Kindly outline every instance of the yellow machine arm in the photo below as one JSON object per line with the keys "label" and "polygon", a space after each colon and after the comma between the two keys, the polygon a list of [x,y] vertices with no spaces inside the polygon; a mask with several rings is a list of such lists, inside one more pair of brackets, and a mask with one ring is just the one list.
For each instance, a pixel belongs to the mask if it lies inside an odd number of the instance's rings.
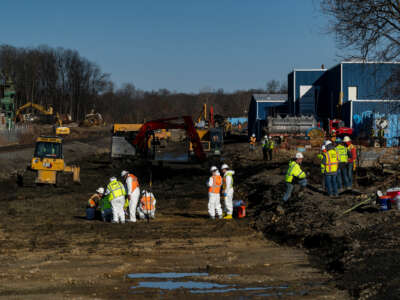
{"label": "yellow machine arm", "polygon": [[45,115],[53,115],[53,107],[51,106],[50,105],[48,109],[45,108],[41,105],[35,103],[29,102],[27,102],[27,103],[21,106],[17,109],[15,115],[15,119],[20,118],[21,114],[21,112],[25,109],[29,108],[33,108]]}

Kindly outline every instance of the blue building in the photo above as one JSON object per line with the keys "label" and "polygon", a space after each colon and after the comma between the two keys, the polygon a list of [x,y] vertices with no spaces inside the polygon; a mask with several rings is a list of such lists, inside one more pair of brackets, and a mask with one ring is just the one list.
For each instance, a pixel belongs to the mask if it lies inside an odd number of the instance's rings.
{"label": "blue building", "polygon": [[288,114],[287,98],[287,94],[254,94],[251,99],[249,108],[248,117],[248,135],[256,134],[257,140],[259,140],[263,134],[262,129],[266,121],[268,116],[273,116],[277,114]]}
{"label": "blue building", "polygon": [[394,74],[400,75],[400,64],[392,62],[342,62],[329,69],[296,69],[288,75],[288,107],[292,115],[314,114],[320,121],[329,118],[341,118],[346,125],[353,128],[356,136],[362,136],[369,135],[372,129],[377,130],[376,121],[380,119],[386,119],[389,125],[385,132],[388,146],[397,145],[400,134],[399,126],[400,122],[400,97],[393,94],[391,79]]}

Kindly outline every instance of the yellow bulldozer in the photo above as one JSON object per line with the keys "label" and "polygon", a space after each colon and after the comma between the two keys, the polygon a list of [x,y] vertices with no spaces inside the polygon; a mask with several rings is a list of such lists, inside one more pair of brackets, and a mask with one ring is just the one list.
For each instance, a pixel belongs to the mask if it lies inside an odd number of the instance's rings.
{"label": "yellow bulldozer", "polygon": [[63,153],[63,139],[60,137],[44,137],[42,136],[37,138],[36,142],[35,151],[31,163],[23,174],[18,174],[18,184],[21,186],[30,186],[38,184],[50,184],[59,186],[67,184],[66,177],[72,176],[72,181],[78,183],[80,182],[80,167],[75,165],[69,166],[65,164]]}

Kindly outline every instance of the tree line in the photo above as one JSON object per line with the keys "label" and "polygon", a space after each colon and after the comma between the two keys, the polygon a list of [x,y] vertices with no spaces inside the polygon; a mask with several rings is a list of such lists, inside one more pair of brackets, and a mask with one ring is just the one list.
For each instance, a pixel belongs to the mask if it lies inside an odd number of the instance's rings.
{"label": "tree line", "polygon": [[213,107],[216,114],[235,117],[246,116],[250,99],[252,93],[279,92],[285,87],[276,81],[271,81],[267,86],[267,90],[253,90],[237,91],[233,93],[224,93],[223,89],[214,90],[206,89],[194,94],[172,92],[166,89],[161,89],[157,91],[145,91],[138,89],[132,84],[125,84],[116,89],[108,74],[103,72],[97,64],[83,57],[75,50],[42,46],[31,48],[19,48],[8,45],[0,45],[0,73],[3,80],[7,77],[13,81],[16,89],[15,105],[18,107],[30,101],[46,107],[53,106],[54,110],[61,114],[70,114],[73,120],[81,121],[92,109],[102,114],[104,119],[109,122],[141,122],[152,119],[184,115],[191,115],[195,117],[201,113],[203,102]]}

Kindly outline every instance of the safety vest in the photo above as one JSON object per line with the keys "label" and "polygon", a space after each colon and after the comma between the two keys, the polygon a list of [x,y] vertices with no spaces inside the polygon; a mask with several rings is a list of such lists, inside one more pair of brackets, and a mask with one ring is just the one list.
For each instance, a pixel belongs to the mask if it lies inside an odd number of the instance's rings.
{"label": "safety vest", "polygon": [[132,174],[128,174],[128,177],[132,179],[132,184],[131,191],[129,192],[133,193],[138,186],[139,188],[139,185],[137,177]]}
{"label": "safety vest", "polygon": [[109,201],[111,201],[116,198],[127,195],[126,194],[125,189],[122,183],[118,181],[113,181],[108,184],[107,188],[110,193],[109,196]]}
{"label": "safety vest", "polygon": [[141,198],[141,207],[143,211],[150,211],[154,210],[155,206],[154,208],[153,202],[154,198],[150,196],[152,195],[147,194]]}
{"label": "safety vest", "polygon": [[[224,175],[223,180],[223,184],[222,189],[225,190],[229,189],[233,189],[233,177],[231,172],[229,171],[227,171]],[[229,176],[231,179],[231,183],[229,187],[227,187],[226,178]]]}
{"label": "safety vest", "polygon": [[97,194],[93,194],[88,201],[88,206],[92,208],[96,207],[98,205],[100,198],[98,194],[96,193]]}
{"label": "safety vest", "polygon": [[250,143],[251,145],[255,145],[256,141],[256,137],[250,137]]}
{"label": "safety vest", "polygon": [[109,199],[110,195],[106,196],[103,196],[100,200],[100,202],[99,207],[101,211],[103,211],[107,209],[111,209],[111,204]]}
{"label": "safety vest", "polygon": [[211,187],[209,187],[209,193],[218,194],[220,193],[222,182],[222,177],[219,175],[212,175],[213,183]]}
{"label": "safety vest", "polygon": [[263,148],[270,149],[268,150],[273,150],[274,148],[274,141],[271,139],[267,140],[264,140]]}
{"label": "safety vest", "polygon": [[321,174],[324,174],[325,172],[325,165],[322,163],[324,155],[321,153],[317,155],[318,159],[322,160],[321,161],[321,166],[320,164],[321,168]]}
{"label": "safety vest", "polygon": [[336,173],[338,169],[338,163],[339,163],[336,150],[334,149],[332,149],[324,153],[326,159],[325,166],[326,173]]}
{"label": "safety vest", "polygon": [[289,183],[291,183],[292,182],[294,177],[296,177],[299,179],[304,179],[306,176],[306,174],[301,170],[300,165],[295,162],[296,161],[291,161],[290,163],[289,161],[289,166],[288,170],[286,174],[285,181]]}
{"label": "safety vest", "polygon": [[336,148],[338,155],[338,159],[340,163],[347,163],[348,161],[348,157],[347,148],[343,145],[338,145]]}

